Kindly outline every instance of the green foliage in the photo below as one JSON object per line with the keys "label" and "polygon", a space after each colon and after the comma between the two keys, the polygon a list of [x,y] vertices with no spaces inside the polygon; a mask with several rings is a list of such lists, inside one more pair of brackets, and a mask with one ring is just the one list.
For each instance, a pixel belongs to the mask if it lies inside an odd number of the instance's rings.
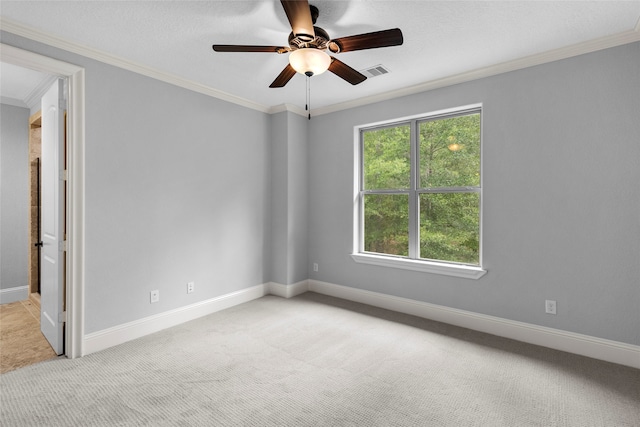
{"label": "green foliage", "polygon": [[394,127],[364,132],[363,156],[364,160],[364,189],[409,189],[410,179],[410,129],[408,125]]}
{"label": "green foliage", "polygon": [[[369,190],[402,189],[408,189],[410,184],[410,129],[408,125],[394,127],[364,132],[363,148],[364,168],[364,188]],[[384,195],[376,194],[366,196],[364,201],[365,209],[365,236],[364,247],[365,251],[405,256],[408,256],[408,195]]]}
{"label": "green foliage", "polygon": [[[471,264],[479,264],[479,194],[474,192],[420,193],[420,189],[427,190],[450,188],[478,187],[480,183],[480,113],[421,122],[418,125],[419,139],[419,194],[420,216],[419,234],[421,258],[449,261]],[[408,256],[409,238],[409,194],[411,171],[410,125],[402,125],[394,127],[366,131],[363,136],[364,190],[408,190],[400,194],[366,194],[364,201],[365,230],[364,237],[364,250],[371,252]]]}
{"label": "green foliage", "polygon": [[480,186],[480,114],[462,116],[424,122],[419,124],[420,139],[420,187],[425,188]]}
{"label": "green foliage", "polygon": [[408,215],[408,195],[400,194],[370,194],[365,196],[365,240],[364,245],[365,251],[372,252],[404,256],[408,256],[408,247],[409,243],[408,226],[409,222]]}
{"label": "green foliage", "polygon": [[440,193],[438,194],[420,194],[420,250],[422,258],[451,261],[469,264],[479,264],[479,193]]}

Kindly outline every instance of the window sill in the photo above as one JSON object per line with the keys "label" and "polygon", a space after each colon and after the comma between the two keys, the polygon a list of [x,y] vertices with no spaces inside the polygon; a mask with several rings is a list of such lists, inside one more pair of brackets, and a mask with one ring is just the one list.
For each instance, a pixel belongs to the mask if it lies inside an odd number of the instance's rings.
{"label": "window sill", "polygon": [[443,275],[472,279],[478,279],[486,274],[488,271],[478,267],[463,265],[440,263],[431,261],[404,259],[406,258],[397,258],[368,254],[356,253],[350,255],[355,262],[380,266],[396,268]]}

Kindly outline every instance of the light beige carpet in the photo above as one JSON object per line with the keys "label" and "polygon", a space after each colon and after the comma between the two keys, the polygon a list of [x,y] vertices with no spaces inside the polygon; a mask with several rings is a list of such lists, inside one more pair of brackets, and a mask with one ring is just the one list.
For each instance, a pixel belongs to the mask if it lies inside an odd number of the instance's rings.
{"label": "light beige carpet", "polygon": [[10,426],[428,426],[640,426],[640,370],[586,358],[307,292],[290,300],[269,296],[76,360],[60,358],[0,375],[0,424]]}

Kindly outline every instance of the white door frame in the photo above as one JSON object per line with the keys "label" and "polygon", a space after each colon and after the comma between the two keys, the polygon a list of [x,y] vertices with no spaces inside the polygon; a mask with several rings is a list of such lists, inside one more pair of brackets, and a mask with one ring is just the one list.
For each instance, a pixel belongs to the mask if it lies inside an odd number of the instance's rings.
{"label": "white door frame", "polygon": [[66,204],[67,216],[66,296],[65,355],[70,358],[81,357],[84,353],[84,239],[84,189],[85,105],[85,70],[81,67],[4,44],[0,44],[0,58],[4,62],[67,78],[69,89],[67,111],[67,198]]}

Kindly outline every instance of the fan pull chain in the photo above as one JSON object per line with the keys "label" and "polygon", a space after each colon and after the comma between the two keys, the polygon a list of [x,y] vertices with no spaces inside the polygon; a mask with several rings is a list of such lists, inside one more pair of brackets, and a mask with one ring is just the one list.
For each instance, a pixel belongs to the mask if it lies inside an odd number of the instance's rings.
{"label": "fan pull chain", "polygon": [[307,76],[306,85],[306,101],[305,110],[308,111],[308,120],[312,119],[311,118],[310,111],[311,107],[310,82],[311,76]]}

